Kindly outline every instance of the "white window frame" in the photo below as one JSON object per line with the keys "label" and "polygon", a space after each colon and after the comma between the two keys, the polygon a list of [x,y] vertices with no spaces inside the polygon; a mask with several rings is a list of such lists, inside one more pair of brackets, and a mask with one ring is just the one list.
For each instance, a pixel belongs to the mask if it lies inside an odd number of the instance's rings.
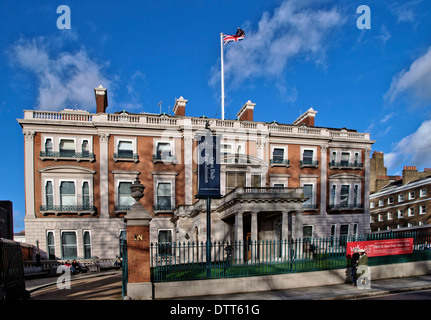
{"label": "white window frame", "polygon": [[300,146],[300,161],[303,161],[303,155],[305,150],[313,151],[313,155],[312,160],[313,163],[317,161],[317,147],[315,146]]}
{"label": "white window frame", "polygon": [[398,202],[404,202],[404,194],[399,194],[398,197]]}
{"label": "white window frame", "polygon": [[64,230],[60,230],[60,247],[61,259],[72,259],[70,258],[64,258],[63,253],[63,249],[62,234],[65,232],[71,232],[75,233],[76,244],[77,258],[80,256],[80,251],[79,246],[80,246],[79,242],[79,238],[77,232],[77,230],[65,229]]}
{"label": "white window frame", "polygon": [[404,209],[399,209],[397,212],[398,219],[399,218],[404,218]]}
{"label": "white window frame", "polygon": [[83,249],[82,255],[84,258],[85,251],[85,247],[84,236],[85,232],[87,232],[89,233],[90,241],[90,245],[89,243],[90,249],[90,257],[91,259],[93,250],[92,241],[92,230],[90,229],[83,229],[82,232],[82,251]]}
{"label": "white window frame", "polygon": [[58,182],[58,188],[59,200],[58,204],[61,205],[62,205],[61,196],[61,188],[62,182],[72,182],[74,183],[75,191],[75,206],[79,206],[82,199],[79,195],[82,194],[82,187],[80,191],[79,189],[79,185],[77,183],[77,179],[59,179]]}
{"label": "white window frame", "polygon": [[420,205],[419,208],[419,215],[427,214],[426,213],[426,205]]}
{"label": "white window frame", "polygon": [[408,216],[410,217],[414,216],[414,207],[409,207],[408,210]]}
{"label": "white window frame", "polygon": [[422,197],[426,196],[427,192],[427,189],[425,188],[421,189],[420,188],[420,192],[419,196]]}
{"label": "white window frame", "polygon": [[415,191],[409,191],[408,196],[410,201],[411,200],[415,199]]}
{"label": "white window frame", "polygon": [[175,202],[176,192],[175,193],[176,188],[175,181],[178,174],[177,172],[156,172],[158,173],[153,173],[153,206],[157,206],[157,188],[159,183],[170,183],[171,185],[171,207],[175,208],[176,206],[176,200]]}
{"label": "white window frame", "polygon": [[384,200],[383,199],[379,199],[378,204],[379,207],[383,207],[384,205]]}
{"label": "white window frame", "polygon": [[387,220],[393,220],[393,213],[391,212],[387,212]]}

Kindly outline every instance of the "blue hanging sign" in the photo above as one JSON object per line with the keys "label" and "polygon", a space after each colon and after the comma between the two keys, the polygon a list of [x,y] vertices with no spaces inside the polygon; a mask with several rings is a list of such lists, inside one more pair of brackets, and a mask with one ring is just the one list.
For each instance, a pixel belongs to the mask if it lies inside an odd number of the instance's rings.
{"label": "blue hanging sign", "polygon": [[198,191],[197,198],[221,198],[220,189],[220,137],[209,132],[205,134],[198,136]]}

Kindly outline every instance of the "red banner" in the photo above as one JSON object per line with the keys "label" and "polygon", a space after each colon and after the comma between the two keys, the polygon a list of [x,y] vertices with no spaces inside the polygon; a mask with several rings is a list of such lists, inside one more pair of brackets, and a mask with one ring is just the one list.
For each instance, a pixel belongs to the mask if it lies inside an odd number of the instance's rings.
{"label": "red banner", "polygon": [[392,255],[405,254],[409,254],[413,252],[413,238],[407,238],[403,239],[399,239],[379,240],[368,241],[347,242],[347,255],[349,258],[352,256],[354,248],[363,249],[365,250],[368,257],[381,256]]}

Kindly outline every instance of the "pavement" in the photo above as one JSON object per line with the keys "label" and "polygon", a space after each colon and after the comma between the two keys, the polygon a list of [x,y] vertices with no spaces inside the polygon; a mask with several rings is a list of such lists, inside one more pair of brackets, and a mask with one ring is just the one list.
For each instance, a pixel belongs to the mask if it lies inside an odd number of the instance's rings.
{"label": "pavement", "polygon": [[[335,285],[270,291],[232,294],[190,297],[171,299],[169,300],[351,300],[394,293],[406,292],[420,290],[431,290],[431,275],[376,280],[372,280],[370,289],[362,289],[347,283]],[[71,287],[73,287],[75,282],[84,283],[88,283],[89,290],[93,290],[95,294],[87,296],[89,300],[94,300],[99,292],[104,294],[103,300],[119,300],[118,292],[121,292],[121,270],[99,272],[71,275]],[[30,299],[38,295],[40,291],[45,291],[45,300],[49,300],[51,295],[52,300],[58,300],[59,289],[57,289],[57,276],[48,278],[30,279],[26,280],[26,288],[30,293]],[[104,284],[102,279],[107,279],[113,283],[113,287],[117,290],[112,290],[112,295],[107,294],[107,290],[102,290]]]}

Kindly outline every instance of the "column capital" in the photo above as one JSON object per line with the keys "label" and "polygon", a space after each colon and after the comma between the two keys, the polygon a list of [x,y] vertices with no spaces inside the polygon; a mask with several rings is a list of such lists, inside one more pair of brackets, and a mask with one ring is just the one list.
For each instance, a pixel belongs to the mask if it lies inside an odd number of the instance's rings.
{"label": "column capital", "polygon": [[24,137],[25,141],[33,141],[35,135],[35,131],[31,130],[23,130]]}
{"label": "column capital", "polygon": [[109,139],[110,134],[108,133],[98,133],[98,137],[99,136],[101,142],[103,142],[107,143]]}

